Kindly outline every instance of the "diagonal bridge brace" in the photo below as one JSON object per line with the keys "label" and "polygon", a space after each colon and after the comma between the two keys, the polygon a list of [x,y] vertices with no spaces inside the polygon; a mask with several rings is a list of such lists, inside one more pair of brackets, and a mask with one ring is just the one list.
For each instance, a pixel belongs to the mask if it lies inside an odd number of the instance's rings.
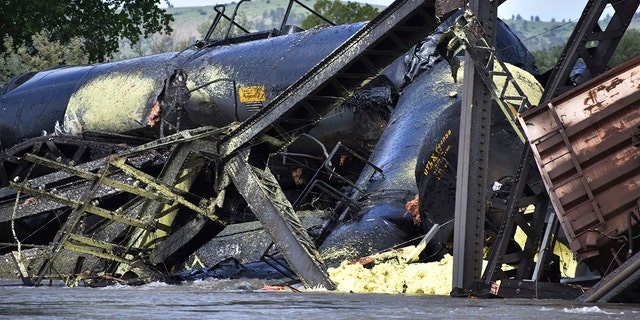
{"label": "diagonal bridge brace", "polygon": [[322,260],[306,230],[299,220],[292,206],[282,191],[274,176],[268,170],[262,170],[248,163],[246,159],[249,150],[245,150],[228,161],[225,167],[225,172],[230,178],[253,212],[271,236],[276,246],[305,286],[309,288],[323,287],[329,290],[336,290],[336,285],[332,282],[323,266]]}
{"label": "diagonal bridge brace", "polygon": [[[321,259],[313,243],[295,215],[292,206],[283,194],[271,173],[251,165],[247,159],[250,152],[254,156],[262,156],[261,162],[266,163],[269,156],[284,148],[313,128],[315,124],[352,94],[376,76],[411,47],[435,30],[441,21],[436,17],[436,0],[397,0],[320,62],[311,70],[279,95],[262,110],[219,139],[214,157],[225,162],[224,170],[268,232],[291,267],[307,287],[323,286],[333,290],[335,286],[324,269]],[[446,12],[440,19],[447,19],[453,12]]]}
{"label": "diagonal bridge brace", "polygon": [[[218,177],[218,190],[223,190],[226,185],[232,182],[270,234],[282,254],[305,285],[309,287],[323,286],[328,289],[335,288],[324,268],[320,257],[313,243],[295,215],[292,206],[286,198],[272,174],[267,170],[255,167],[247,158],[251,150],[252,157],[262,157],[259,162],[266,163],[269,156],[291,144],[296,138],[309,131],[332,110],[336,108],[353,93],[379,74],[412,46],[434,31],[441,21],[436,16],[435,8],[436,0],[397,0],[301,78],[284,91],[257,114],[235,127],[229,126],[227,132],[213,131],[198,132],[189,130],[157,140],[149,144],[134,148],[133,152],[178,144],[187,141],[194,141],[198,134],[204,147],[193,152],[216,163],[218,171],[225,173]],[[174,177],[165,184],[172,185],[178,177]],[[129,172],[135,176],[145,178],[138,172]],[[440,19],[446,19],[451,13],[446,13]],[[163,192],[162,185],[157,185],[158,191]],[[87,204],[78,210],[86,211]],[[160,202],[154,207],[163,207]]]}

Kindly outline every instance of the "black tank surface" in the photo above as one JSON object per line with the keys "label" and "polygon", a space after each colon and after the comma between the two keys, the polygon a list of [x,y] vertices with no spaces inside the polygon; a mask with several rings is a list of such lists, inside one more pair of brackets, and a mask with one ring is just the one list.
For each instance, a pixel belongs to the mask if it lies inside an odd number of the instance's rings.
{"label": "black tank surface", "polygon": [[[234,121],[243,121],[256,112],[364,25],[358,24],[321,28],[275,37],[241,43],[190,49],[175,53],[167,53],[90,66],[62,67],[18,77],[0,89],[0,149],[5,149],[25,139],[41,135],[43,131],[77,135],[89,132],[98,132],[139,135],[154,138],[177,130],[208,125],[222,127]],[[353,109],[335,111],[333,130],[338,126],[352,125]]]}
{"label": "black tank surface", "polygon": [[19,81],[27,81],[0,96],[0,150],[10,147],[23,139],[39,136],[45,131],[50,132],[54,130],[56,123],[62,124],[69,99],[76,88],[80,79],[86,75],[94,67],[63,67],[31,74],[21,75],[3,87],[3,91],[13,86]]}
{"label": "black tank surface", "polygon": [[[402,89],[397,105],[369,160],[383,170],[384,178],[377,172],[369,182],[367,172],[362,173],[357,185],[366,187],[366,193],[359,200],[362,209],[338,225],[320,247],[321,254],[330,265],[346,259],[355,259],[402,245],[424,233],[435,223],[445,225],[423,255],[424,258],[437,259],[447,250],[442,250],[453,225],[452,221],[455,202],[455,187],[459,132],[461,82],[454,83],[449,67],[434,50],[441,33],[447,28],[438,28],[435,33],[420,43],[405,56],[404,64],[394,64],[384,73],[396,82]],[[513,174],[522,145],[499,110],[494,113],[491,138],[492,152],[489,171],[489,181],[494,182],[504,176]],[[501,20],[498,24],[498,52],[504,61],[527,70],[519,72],[538,74],[533,57]],[[420,194],[419,210],[422,224],[417,224],[405,205]],[[401,72],[397,68],[404,67],[404,80],[399,80]],[[462,80],[462,67],[456,79]],[[445,21],[443,27],[452,22]]]}
{"label": "black tank surface", "polygon": [[452,109],[459,109],[459,100],[457,96],[461,86],[453,81],[449,67],[446,63],[439,63],[420,75],[404,89],[392,114],[388,125],[375,148],[369,160],[384,171],[384,177],[377,172],[369,182],[364,173],[356,184],[366,187],[366,194],[359,200],[363,209],[359,212],[354,212],[352,219],[341,224],[329,235],[319,249],[325,260],[330,264],[337,263],[345,259],[353,259],[383,251],[417,236],[420,229],[414,222],[412,215],[407,212],[406,203],[414,198],[418,191],[414,173],[420,149],[432,129],[432,125],[445,113]]}
{"label": "black tank surface", "polygon": [[[460,106],[459,101],[456,106],[441,113],[433,124],[420,150],[415,171],[416,182],[419,190],[419,210],[423,230],[428,230],[435,224],[441,225],[440,230],[433,244],[432,249],[441,248],[451,248],[451,234],[453,227],[456,191],[456,182],[459,140]],[[501,185],[512,178],[517,171],[518,161],[523,148],[523,144],[515,133],[497,105],[493,105],[492,112],[492,119],[490,141],[489,159],[487,171],[487,183],[484,187],[487,191],[488,198],[494,190],[499,191]],[[495,233],[503,218],[502,213],[491,210],[486,217],[487,226]]]}

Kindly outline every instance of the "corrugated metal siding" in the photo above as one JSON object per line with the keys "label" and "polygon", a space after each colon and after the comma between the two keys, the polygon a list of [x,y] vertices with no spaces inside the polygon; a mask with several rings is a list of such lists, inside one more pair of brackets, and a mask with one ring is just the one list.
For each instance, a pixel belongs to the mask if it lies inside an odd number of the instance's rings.
{"label": "corrugated metal siding", "polygon": [[529,140],[537,164],[560,222],[569,240],[571,249],[583,259],[588,259],[597,265],[606,267],[618,253],[622,259],[627,251],[617,253],[625,241],[621,236],[626,236],[628,215],[633,210],[636,215],[640,196],[640,148],[633,146],[632,135],[637,132],[640,125],[640,57],[597,77],[545,105],[534,108],[520,116],[520,123]]}

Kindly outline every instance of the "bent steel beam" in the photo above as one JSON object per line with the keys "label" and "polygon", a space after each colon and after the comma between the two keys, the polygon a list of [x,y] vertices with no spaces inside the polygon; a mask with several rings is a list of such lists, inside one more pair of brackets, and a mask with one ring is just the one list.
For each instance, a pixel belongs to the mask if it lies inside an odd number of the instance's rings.
{"label": "bent steel beam", "polygon": [[[435,0],[397,0],[375,18],[362,28],[302,77],[291,85],[262,110],[241,124],[238,128],[222,139],[219,148],[219,155],[226,158],[233,153],[248,146],[267,141],[273,151],[284,148],[302,134],[307,132],[330,111],[334,109],[355,91],[377,75],[385,68],[417,42],[435,30],[439,23],[435,13]],[[264,135],[268,135],[269,139],[258,140]]]}
{"label": "bent steel beam", "polygon": [[[280,150],[314,127],[316,123],[379,73],[413,45],[435,30],[439,23],[435,13],[435,1],[413,0],[398,0],[367,24],[306,74],[284,91],[262,110],[241,124],[219,142],[217,156],[229,161],[225,166],[225,170],[259,219],[268,231],[292,268],[307,286],[324,285],[328,290],[335,287],[326,273],[313,243],[305,240],[306,230],[295,227],[297,223],[290,203],[284,198],[276,199],[266,191],[265,181],[270,180],[270,173],[261,171],[236,154],[258,144],[267,143],[267,154]],[[282,193],[277,183],[269,188],[271,192]]]}
{"label": "bent steel beam", "polygon": [[267,170],[262,170],[251,165],[247,162],[243,154],[249,152],[243,152],[232,158],[225,167],[225,171],[230,177],[237,189],[247,202],[251,210],[259,219],[272,238],[277,248],[283,255],[291,267],[306,287],[312,288],[321,286],[329,290],[333,290],[337,288],[324,269],[322,260],[311,239],[297,217],[293,208],[280,188],[274,176]]}

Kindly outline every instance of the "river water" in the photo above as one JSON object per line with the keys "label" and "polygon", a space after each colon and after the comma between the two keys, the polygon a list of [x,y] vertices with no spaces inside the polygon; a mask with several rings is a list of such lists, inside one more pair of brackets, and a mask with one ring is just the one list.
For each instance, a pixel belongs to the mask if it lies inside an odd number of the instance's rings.
{"label": "river water", "polygon": [[608,304],[581,304],[571,301],[551,300],[499,299],[472,299],[430,295],[359,294],[311,291],[295,292],[260,291],[261,284],[254,281],[209,279],[180,285],[157,283],[136,287],[118,285],[104,288],[66,287],[59,285],[32,287],[20,286],[17,280],[0,280],[0,319],[211,319],[323,319],[327,320],[344,319],[493,319],[640,319],[640,305]]}

